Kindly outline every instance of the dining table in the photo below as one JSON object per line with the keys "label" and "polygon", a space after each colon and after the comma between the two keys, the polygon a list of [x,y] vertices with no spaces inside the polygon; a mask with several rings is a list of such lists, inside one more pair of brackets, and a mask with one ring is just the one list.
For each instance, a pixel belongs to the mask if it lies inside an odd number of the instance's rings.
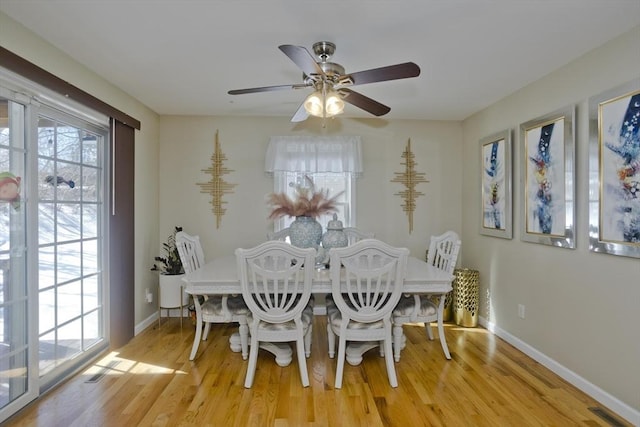
{"label": "dining table", "polygon": [[[234,255],[215,257],[193,272],[186,274],[183,280],[186,284],[185,291],[195,298],[208,295],[240,295],[242,292],[237,270],[236,259]],[[408,295],[419,294],[439,296],[438,313],[438,321],[442,323],[445,297],[452,289],[453,275],[430,264],[421,259],[414,257],[408,257],[403,289],[403,293]],[[332,293],[332,286],[329,268],[324,264],[317,264],[315,268],[312,287],[312,295],[325,295]],[[275,355],[277,364],[284,367],[292,362],[292,351],[289,345],[283,346],[268,343],[260,346]],[[371,348],[376,347],[378,343],[354,343],[347,348],[347,362],[355,366],[362,361],[362,355]],[[231,351],[240,352],[240,340],[237,333],[230,338]],[[318,306],[314,311],[318,313]]]}

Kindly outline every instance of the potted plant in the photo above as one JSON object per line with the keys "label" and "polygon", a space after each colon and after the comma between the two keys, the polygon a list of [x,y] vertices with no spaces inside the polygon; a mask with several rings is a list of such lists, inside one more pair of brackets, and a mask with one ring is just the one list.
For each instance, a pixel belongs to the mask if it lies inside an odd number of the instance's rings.
{"label": "potted plant", "polygon": [[167,242],[163,243],[163,248],[166,256],[156,256],[155,259],[156,262],[151,269],[153,271],[158,271],[164,275],[178,275],[184,273],[183,265],[182,264],[175,241],[176,233],[182,231],[182,227],[176,226],[174,232],[167,238]]}
{"label": "potted plant", "polygon": [[[164,256],[156,256],[154,265],[150,270],[159,272],[159,291],[158,304],[159,310],[163,308],[178,308],[182,310],[188,300],[188,296],[184,292],[184,283],[182,279],[184,276],[184,270],[175,241],[176,233],[182,231],[182,227],[176,226],[173,232],[163,244]],[[158,320],[160,323],[160,315]],[[182,317],[182,312],[179,316]]]}

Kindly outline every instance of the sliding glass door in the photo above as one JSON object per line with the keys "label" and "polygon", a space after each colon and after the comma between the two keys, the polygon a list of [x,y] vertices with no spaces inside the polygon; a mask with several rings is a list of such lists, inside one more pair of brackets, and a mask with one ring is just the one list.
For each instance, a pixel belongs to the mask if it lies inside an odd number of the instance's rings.
{"label": "sliding glass door", "polygon": [[108,347],[105,265],[108,251],[104,193],[106,177],[108,125],[90,121],[59,108],[51,108],[0,86],[0,423],[49,388],[83,365]]}
{"label": "sliding glass door", "polygon": [[54,383],[77,365],[73,362],[105,339],[105,313],[103,281],[103,259],[104,236],[102,224],[103,200],[103,159],[105,134],[100,130],[52,111],[45,111],[38,115],[37,139],[38,237],[38,280],[39,318],[38,327],[39,369],[42,384],[46,386]]}

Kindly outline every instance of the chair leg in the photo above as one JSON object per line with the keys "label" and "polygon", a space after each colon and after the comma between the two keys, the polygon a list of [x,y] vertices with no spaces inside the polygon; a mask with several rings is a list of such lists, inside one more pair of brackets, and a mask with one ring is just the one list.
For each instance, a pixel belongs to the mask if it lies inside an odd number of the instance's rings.
{"label": "chair leg", "polygon": [[310,323],[304,335],[304,348],[306,357],[309,358],[311,353],[312,333],[312,326]]}
{"label": "chair leg", "polygon": [[335,382],[335,388],[340,390],[342,384],[344,365],[346,354],[346,340],[342,334],[339,338],[338,351],[338,357],[336,373]]}
{"label": "chair leg", "polygon": [[403,332],[403,325],[393,323],[393,338],[394,358],[395,362],[399,362],[402,348]]}
{"label": "chair leg", "polygon": [[244,388],[251,388],[254,378],[256,367],[259,348],[257,337],[257,333],[251,333],[251,343],[249,353],[249,359],[245,381]]}
{"label": "chair leg", "polygon": [[241,352],[243,360],[247,360],[249,352],[249,328],[246,322],[239,322],[239,333],[241,345]]}
{"label": "chair leg", "polygon": [[328,348],[328,352],[329,358],[334,358],[335,354],[335,335],[332,330],[330,323],[328,323],[327,326]]}
{"label": "chair leg", "polygon": [[444,352],[446,358],[449,360],[451,359],[444,332],[443,322],[444,308],[445,296],[441,294],[439,303],[437,312],[438,312],[437,324],[440,342]]}
{"label": "chair leg", "polygon": [[398,387],[398,383],[394,363],[392,357],[391,358],[392,352],[392,343],[390,339],[384,339],[384,346],[386,355],[385,359],[389,381],[389,382],[392,387]]}
{"label": "chair leg", "polygon": [[207,340],[208,334],[210,330],[211,324],[210,322],[206,322],[204,329],[204,333],[202,337],[202,340]]}
{"label": "chair leg", "polygon": [[197,316],[195,335],[189,360],[194,360],[198,349],[201,337],[202,331],[202,320],[201,316]]}
{"label": "chair leg", "polygon": [[438,322],[437,321],[438,327],[439,339],[441,343],[442,348],[444,352],[446,359],[450,360],[451,356],[449,351],[444,332],[442,317],[439,317]]}
{"label": "chair leg", "polygon": [[434,337],[433,330],[432,330],[430,322],[425,322],[424,326],[425,328],[426,333],[429,339],[430,340],[434,340]]}
{"label": "chair leg", "polygon": [[296,348],[298,357],[298,361],[301,379],[303,387],[309,387],[309,378],[307,370],[305,350],[305,345],[304,343],[305,339],[302,335],[301,337],[302,333],[300,330],[298,338],[296,342]]}

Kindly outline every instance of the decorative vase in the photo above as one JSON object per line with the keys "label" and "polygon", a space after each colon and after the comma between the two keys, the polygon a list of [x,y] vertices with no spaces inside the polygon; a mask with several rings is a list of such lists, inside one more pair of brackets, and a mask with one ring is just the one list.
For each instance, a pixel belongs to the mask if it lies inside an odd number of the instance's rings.
{"label": "decorative vase", "polygon": [[331,248],[335,248],[346,247],[348,244],[348,238],[344,232],[343,223],[337,219],[337,214],[333,214],[333,220],[329,222],[327,226],[327,230],[322,238],[322,245],[324,249],[328,252]]}
{"label": "decorative vase", "polygon": [[315,248],[317,249],[320,244],[322,237],[322,226],[317,222],[315,218],[304,216],[298,216],[290,226],[290,240],[292,245],[302,248]]}

